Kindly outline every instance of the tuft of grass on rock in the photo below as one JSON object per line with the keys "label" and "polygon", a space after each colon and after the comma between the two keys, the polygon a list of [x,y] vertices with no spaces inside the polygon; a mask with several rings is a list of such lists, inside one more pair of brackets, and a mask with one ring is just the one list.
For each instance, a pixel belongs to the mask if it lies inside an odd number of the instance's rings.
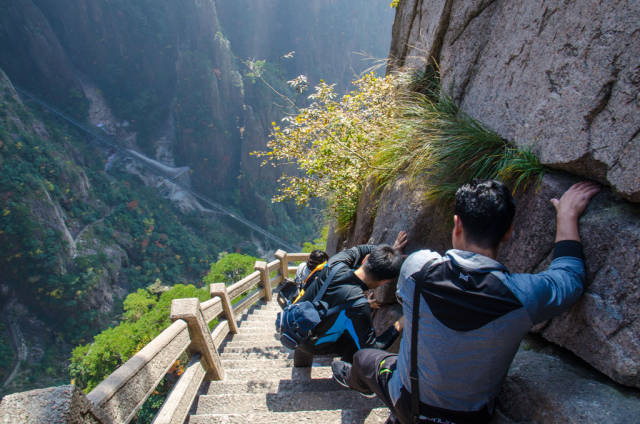
{"label": "tuft of grass on rock", "polygon": [[[499,179],[512,185],[514,193],[519,187],[525,188],[533,178],[541,179],[545,171],[544,167],[532,152],[515,147],[478,121],[460,110],[451,97],[441,93],[438,80],[434,81],[429,74],[420,74],[407,86],[413,90],[404,91],[400,107],[397,130],[377,152],[375,162],[381,171],[376,174],[382,186],[403,172],[414,178],[420,175],[426,176],[431,187],[427,193],[429,199],[440,201],[451,201],[458,187],[475,179]],[[419,93],[414,90],[416,86],[422,88]]]}

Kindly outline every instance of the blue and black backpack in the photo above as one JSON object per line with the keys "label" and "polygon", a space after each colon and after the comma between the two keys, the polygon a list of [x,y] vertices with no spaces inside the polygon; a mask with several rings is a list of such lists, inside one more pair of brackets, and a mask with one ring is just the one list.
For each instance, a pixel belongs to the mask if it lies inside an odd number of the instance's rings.
{"label": "blue and black backpack", "polygon": [[330,284],[339,270],[348,267],[342,263],[338,263],[330,269],[330,270],[320,289],[312,301],[307,301],[297,302],[299,298],[294,301],[285,307],[282,312],[278,313],[276,320],[276,328],[280,336],[281,343],[287,348],[294,349],[308,340],[314,335],[313,331],[318,324],[326,317],[339,312],[362,300],[359,299],[329,308],[327,302],[321,300]]}

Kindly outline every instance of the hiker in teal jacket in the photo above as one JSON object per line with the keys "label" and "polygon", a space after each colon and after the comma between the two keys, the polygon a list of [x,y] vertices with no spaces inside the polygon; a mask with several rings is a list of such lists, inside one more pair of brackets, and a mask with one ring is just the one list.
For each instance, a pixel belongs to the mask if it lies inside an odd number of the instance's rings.
{"label": "hiker in teal jacket", "polygon": [[512,274],[496,260],[499,245],[510,237],[516,207],[507,187],[496,181],[476,181],[460,188],[457,193],[452,242],[454,248],[442,256],[430,250],[419,251],[409,256],[403,265],[398,283],[397,296],[402,306],[405,320],[399,355],[372,349],[361,350],[354,357],[353,366],[339,361],[332,365],[337,382],[365,393],[376,393],[391,410],[388,423],[407,423],[419,422],[444,424],[485,423],[490,420],[498,391],[522,339],[532,326],[559,314],[576,302],[582,292],[584,265],[577,220],[599,188],[593,183],[579,183],[571,187],[559,200],[551,199],[557,213],[556,242],[551,263],[545,271],[535,274]]}
{"label": "hiker in teal jacket", "polygon": [[295,351],[294,358],[294,366],[310,366],[312,355],[338,355],[347,362],[351,362],[353,355],[357,350],[365,348],[385,349],[393,343],[399,335],[400,323],[396,323],[376,337],[372,322],[370,304],[364,293],[368,290],[373,289],[396,279],[404,258],[401,252],[406,244],[406,232],[400,232],[393,246],[385,245],[360,245],[344,250],[330,258],[325,268],[317,272],[308,283],[300,302],[314,299],[331,270],[340,264],[345,267],[338,269],[321,300],[327,303],[329,308],[339,305],[351,303],[349,307],[333,315],[327,316],[314,330],[314,337]]}

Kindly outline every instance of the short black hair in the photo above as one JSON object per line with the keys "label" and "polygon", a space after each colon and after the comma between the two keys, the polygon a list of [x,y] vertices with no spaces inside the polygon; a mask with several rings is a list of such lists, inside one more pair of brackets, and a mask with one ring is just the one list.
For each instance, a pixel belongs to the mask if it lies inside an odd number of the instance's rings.
{"label": "short black hair", "polygon": [[511,226],[515,213],[515,202],[508,187],[500,181],[494,180],[474,180],[473,182],[463,185],[457,190],[455,198],[455,213],[460,218],[467,240],[483,248],[496,248]]}
{"label": "short black hair", "polygon": [[321,250],[313,250],[310,255],[306,263],[309,270],[312,271],[320,264],[327,261],[329,257],[327,253]]}
{"label": "short black hair", "polygon": [[390,245],[383,244],[377,246],[370,253],[364,267],[365,272],[373,278],[378,281],[396,278],[398,277],[403,261],[402,255],[395,251]]}

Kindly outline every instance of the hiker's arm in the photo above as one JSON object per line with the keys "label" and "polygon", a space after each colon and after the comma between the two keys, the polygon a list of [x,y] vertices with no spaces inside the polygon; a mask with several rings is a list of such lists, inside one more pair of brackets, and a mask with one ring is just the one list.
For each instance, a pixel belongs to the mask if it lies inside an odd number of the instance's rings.
{"label": "hiker's arm", "polygon": [[506,283],[523,304],[529,315],[533,324],[537,324],[558,315],[566,310],[576,302],[582,293],[585,275],[584,270],[584,263],[582,257],[582,247],[578,241],[561,241],[554,249],[554,259],[548,269],[538,274],[512,274]]}
{"label": "hiker's arm", "polygon": [[337,263],[342,263],[346,264],[350,268],[354,269],[360,266],[365,256],[375,249],[376,245],[360,245],[344,250],[335,255],[330,258],[328,262],[328,266],[331,267]]}
{"label": "hiker's arm", "polygon": [[404,325],[404,317],[402,317],[392,324],[385,332],[380,335],[376,337],[375,348],[385,350],[389,348],[396,340],[400,335]]}
{"label": "hiker's arm", "polygon": [[551,201],[556,210],[557,218],[556,241],[553,253],[553,261],[546,271],[536,274],[516,274],[511,277],[518,296],[525,306],[531,318],[534,323],[542,322],[555,316],[566,310],[577,301],[582,292],[585,275],[582,245],[580,241],[578,220],[584,211],[590,200],[599,190],[599,186],[593,183],[583,182],[574,185],[566,191],[560,199],[552,199]]}

